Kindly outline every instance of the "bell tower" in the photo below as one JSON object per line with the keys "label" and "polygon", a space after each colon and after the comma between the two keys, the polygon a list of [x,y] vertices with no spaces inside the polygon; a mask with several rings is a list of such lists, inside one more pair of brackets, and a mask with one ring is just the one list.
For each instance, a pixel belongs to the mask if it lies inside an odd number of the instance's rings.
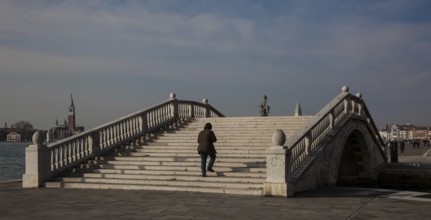
{"label": "bell tower", "polygon": [[75,112],[75,108],[72,95],[71,93],[71,106],[70,104],[68,114],[67,121],[67,125],[68,131],[73,133],[74,132],[76,131],[76,125]]}

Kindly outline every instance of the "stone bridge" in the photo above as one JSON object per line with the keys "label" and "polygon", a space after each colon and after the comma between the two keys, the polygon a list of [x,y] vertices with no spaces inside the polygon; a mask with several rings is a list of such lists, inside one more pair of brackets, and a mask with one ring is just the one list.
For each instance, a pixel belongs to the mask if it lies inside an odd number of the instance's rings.
{"label": "stone bridge", "polygon": [[[144,190],[169,190],[237,194],[283,196],[293,196],[295,193],[325,186],[372,186],[377,184],[378,172],[387,162],[384,144],[360,93],[353,95],[349,93],[348,87],[344,86],[339,94],[314,116],[240,117],[226,117],[209,104],[206,99],[201,103],[176,99],[175,94],[171,94],[169,100],[158,105],[136,112],[72,137],[47,145],[43,144],[43,136],[37,132],[33,137],[34,144],[26,148],[26,170],[23,176],[23,187],[121,189]],[[218,154],[215,166],[216,172],[204,177],[200,176],[200,159],[196,151],[197,134],[206,122],[211,122],[219,141],[216,144]]]}

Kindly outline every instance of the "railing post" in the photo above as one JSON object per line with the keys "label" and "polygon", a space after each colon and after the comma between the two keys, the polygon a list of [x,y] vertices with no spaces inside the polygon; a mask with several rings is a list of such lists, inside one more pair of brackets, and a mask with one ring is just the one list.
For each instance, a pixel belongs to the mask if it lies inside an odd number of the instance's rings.
{"label": "railing post", "polygon": [[350,103],[348,98],[346,97],[344,100],[344,112],[345,114],[349,113],[350,109]]}
{"label": "railing post", "polygon": [[51,171],[50,173],[51,168],[50,163],[51,163],[50,152],[47,146],[43,144],[43,137],[42,132],[38,131],[33,134],[32,141],[33,139],[33,145],[29,145],[25,150],[25,173],[22,179],[23,188],[36,188],[42,186],[44,181],[48,180],[50,177]]}
{"label": "railing post", "polygon": [[170,115],[173,119],[172,129],[178,126],[179,113],[178,100],[176,98],[176,94],[171,92],[169,101],[170,100],[172,101],[171,108],[171,115]]}
{"label": "railing post", "polygon": [[329,114],[329,125],[330,129],[334,129],[334,122],[335,124],[334,115],[334,109],[332,109]]}
{"label": "railing post", "polygon": [[171,111],[172,115],[171,116],[176,119],[178,119],[178,100],[176,99],[176,95],[175,93],[171,93],[170,96],[169,100],[173,101],[171,107]]}
{"label": "railing post", "polygon": [[[350,109],[349,110],[350,106],[349,105],[350,103],[348,98],[345,98],[344,101],[344,113],[346,114],[348,113]],[[349,87],[347,86],[343,86],[342,89],[342,93],[348,93],[349,91]]]}
{"label": "railing post", "polygon": [[88,145],[90,150],[91,150],[90,154],[97,154],[97,152],[99,152],[101,148],[100,145],[100,138],[99,133],[98,131],[93,133],[88,136]]}
{"label": "railing post", "polygon": [[311,148],[312,139],[311,134],[311,130],[307,132],[305,136],[305,147],[306,155],[309,155],[310,154],[312,149]]}
{"label": "railing post", "polygon": [[270,146],[266,151],[266,165],[267,169],[266,176],[266,180],[264,184],[264,195],[269,196],[280,196],[287,197],[289,189],[287,184],[289,169],[289,162],[288,158],[291,158],[287,154],[287,150],[283,146],[286,140],[286,136],[282,130],[276,130],[272,136],[273,146]]}
{"label": "railing post", "polygon": [[195,118],[195,116],[194,105],[190,103],[189,105],[190,111],[190,116],[191,118]]}
{"label": "railing post", "polygon": [[205,110],[204,115],[206,118],[211,117],[211,111],[208,104],[208,99],[204,98],[203,101],[203,102],[205,105]]}
{"label": "railing post", "polygon": [[358,106],[358,113],[357,111],[358,116],[362,116],[362,101],[361,103],[362,98],[362,94],[358,92],[356,95],[360,100],[357,104]]}

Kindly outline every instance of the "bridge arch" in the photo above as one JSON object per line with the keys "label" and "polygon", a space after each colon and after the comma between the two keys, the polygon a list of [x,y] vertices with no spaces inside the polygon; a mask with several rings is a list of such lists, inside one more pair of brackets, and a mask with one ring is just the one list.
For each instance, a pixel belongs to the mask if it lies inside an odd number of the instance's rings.
{"label": "bridge arch", "polygon": [[337,186],[371,186],[376,184],[378,172],[378,167],[385,159],[382,155],[381,149],[369,130],[369,128],[363,120],[351,119],[338,129],[338,131],[336,135],[329,145],[332,146],[327,155],[328,168],[328,185]]}
{"label": "bridge arch", "polygon": [[359,129],[355,129],[347,138],[343,147],[342,146],[341,154],[339,158],[337,177],[336,186],[354,186],[359,185],[363,182],[370,170],[370,151],[366,140],[363,134]]}

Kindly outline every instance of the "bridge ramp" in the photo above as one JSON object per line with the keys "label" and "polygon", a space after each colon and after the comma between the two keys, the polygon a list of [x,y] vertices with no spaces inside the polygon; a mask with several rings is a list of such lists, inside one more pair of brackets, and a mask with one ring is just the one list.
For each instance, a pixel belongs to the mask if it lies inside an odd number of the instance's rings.
{"label": "bridge ramp", "polygon": [[[298,117],[286,116],[283,117],[238,117],[204,118],[193,119],[173,130],[154,133],[151,140],[141,144],[132,144],[124,145],[112,151],[107,156],[99,156],[89,160],[52,181],[45,184],[47,188],[54,188],[58,187],[71,188],[118,189],[143,190],[160,190],[202,192],[253,195],[263,195],[263,184],[266,178],[266,157],[265,150],[272,145],[271,136],[276,129],[282,129],[289,139],[310,120],[311,116],[302,116]],[[214,131],[218,139],[215,145],[218,153],[214,168],[215,173],[207,172],[207,177],[202,177],[200,170],[200,158],[197,152],[197,136],[207,122],[212,123]]]}

